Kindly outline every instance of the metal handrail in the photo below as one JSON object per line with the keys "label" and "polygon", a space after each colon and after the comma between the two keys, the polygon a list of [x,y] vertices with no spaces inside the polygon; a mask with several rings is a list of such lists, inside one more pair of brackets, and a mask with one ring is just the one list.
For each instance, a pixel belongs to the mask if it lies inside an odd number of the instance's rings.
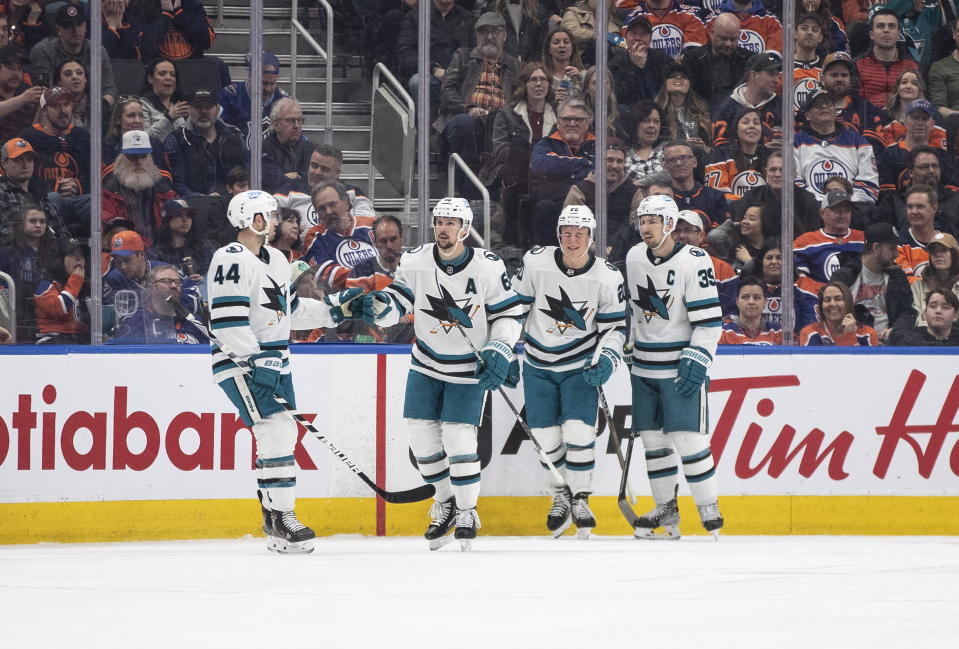
{"label": "metal handrail", "polygon": [[465,162],[457,153],[452,153],[449,158],[447,171],[448,177],[448,183],[447,196],[453,196],[455,192],[455,171],[454,167],[458,166],[470,182],[479,189],[483,202],[484,228],[484,236],[481,238],[476,230],[471,225],[470,232],[472,237],[485,247],[489,246],[491,224],[490,221],[490,197],[487,189]]}
{"label": "metal handrail", "polygon": [[[388,82],[395,95],[405,103],[408,113],[408,122],[411,133],[416,137],[415,117],[416,113],[413,100],[402,85],[383,63],[379,62],[374,68],[372,80],[371,105],[370,152],[370,161],[368,179],[368,195],[372,202],[375,197],[375,169],[372,163],[373,141],[373,117],[376,94],[380,86],[381,75]],[[407,191],[404,197],[404,214],[408,215],[410,211],[413,165],[410,164],[410,176],[407,183]],[[419,173],[425,173],[422,169]]]}
{"label": "metal handrail", "polygon": [[326,51],[322,48],[309,32],[298,20],[298,0],[292,0],[291,35],[291,77],[290,86],[292,96],[296,98],[297,70],[297,45],[298,33],[302,35],[307,44],[320,56],[324,58],[326,65],[326,89],[325,110],[326,118],[325,143],[332,144],[332,128],[333,46],[333,34],[334,30],[333,17],[333,10],[327,0],[318,0],[319,4],[325,9],[327,22]]}
{"label": "metal handrail", "polygon": [[216,17],[216,22],[217,26],[222,26],[224,18],[224,4],[223,0],[217,0]]}

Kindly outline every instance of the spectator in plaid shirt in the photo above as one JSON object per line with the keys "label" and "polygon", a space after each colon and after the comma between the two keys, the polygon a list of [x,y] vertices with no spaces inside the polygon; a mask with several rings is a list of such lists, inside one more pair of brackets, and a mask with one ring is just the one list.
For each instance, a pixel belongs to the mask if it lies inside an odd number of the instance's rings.
{"label": "spectator in plaid shirt", "polygon": [[475,172],[480,168],[480,157],[486,147],[487,135],[495,112],[506,103],[506,99],[511,95],[518,78],[518,64],[515,58],[504,53],[503,48],[506,38],[506,25],[503,17],[493,12],[488,12],[479,17],[475,25],[477,46],[473,48],[461,48],[455,52],[445,74],[442,85],[442,114],[436,124],[437,130],[443,133],[447,152],[459,154]]}

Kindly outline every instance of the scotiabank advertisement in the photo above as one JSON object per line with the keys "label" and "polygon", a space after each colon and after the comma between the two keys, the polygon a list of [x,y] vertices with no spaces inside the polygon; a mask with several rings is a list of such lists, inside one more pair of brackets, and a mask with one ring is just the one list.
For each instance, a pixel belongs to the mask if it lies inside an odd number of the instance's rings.
{"label": "scotiabank advertisement", "polygon": [[[0,503],[248,498],[254,494],[252,437],[210,377],[208,353],[159,353],[101,354],[5,355],[0,380]],[[896,354],[723,354],[711,370],[709,430],[722,495],[796,495],[959,496],[959,356]],[[408,489],[421,483],[407,449],[402,410],[409,359],[405,353],[355,353],[356,347],[343,347],[343,353],[312,347],[295,349],[292,363],[299,410],[365,473],[390,489]],[[491,394],[479,439],[485,496],[533,496],[547,493],[535,451],[501,397]],[[295,454],[298,465],[298,496],[308,498],[371,496],[369,489],[319,441],[302,428]],[[601,418],[594,485],[596,495],[616,495],[621,474],[605,418]],[[605,388],[617,429],[630,430],[629,379],[622,369]],[[640,441],[634,451],[633,492],[648,495]],[[523,408],[522,388],[506,392],[518,409]]]}

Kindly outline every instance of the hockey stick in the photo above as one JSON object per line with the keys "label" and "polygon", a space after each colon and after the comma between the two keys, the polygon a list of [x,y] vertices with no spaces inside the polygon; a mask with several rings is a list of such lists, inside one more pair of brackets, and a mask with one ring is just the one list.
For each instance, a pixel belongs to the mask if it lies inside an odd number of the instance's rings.
{"label": "hockey stick", "polygon": [[[613,420],[612,412],[609,407],[602,386],[597,386],[597,390],[600,406],[602,408],[608,424],[616,455],[622,471],[626,471],[626,462],[623,455],[621,447],[621,438]],[[592,358],[591,367],[596,367],[602,347],[602,340],[597,344],[597,348]],[[636,498],[632,491],[631,487],[628,482],[625,490],[630,504],[636,504]]]}
{"label": "hockey stick", "polygon": [[628,480],[628,476],[635,437],[631,436],[628,442],[623,471],[618,494],[618,505],[622,513],[633,529],[636,528],[639,518],[630,506],[627,501],[626,493]]}
{"label": "hockey stick", "polygon": [[[553,476],[557,483],[557,486],[563,486],[567,483],[555,466],[549,459],[544,449],[536,439],[531,430],[501,386],[496,389],[498,389],[499,393],[514,415],[528,437],[533,444],[541,459]],[[476,348],[463,329],[459,319],[451,314],[451,320],[453,320],[457,329],[461,334],[467,343],[481,368],[485,366],[485,362]],[[437,275],[436,279],[437,287],[440,288],[439,280]],[[442,296],[442,289],[440,293]]]}
{"label": "hockey stick", "polygon": [[[307,419],[298,413],[288,401],[278,394],[274,394],[273,398],[291,414],[295,420],[301,424],[321,442],[358,477],[380,497],[387,502],[396,504],[418,502],[432,497],[435,493],[435,487],[430,484],[425,484],[415,488],[403,491],[388,491],[379,487],[340,450]],[[211,330],[197,319],[194,315],[171,295],[167,300],[173,307],[178,316],[190,322],[206,334],[210,340],[216,343],[220,350],[224,353],[247,374],[251,366],[246,361],[242,360],[218,339],[214,336]]]}

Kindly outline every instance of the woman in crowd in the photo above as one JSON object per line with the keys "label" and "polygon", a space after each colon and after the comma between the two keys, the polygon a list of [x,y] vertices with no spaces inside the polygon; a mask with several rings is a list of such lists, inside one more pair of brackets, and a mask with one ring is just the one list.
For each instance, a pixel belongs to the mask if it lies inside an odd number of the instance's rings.
{"label": "woman in crowd", "polygon": [[528,63],[522,69],[509,104],[500,108],[493,119],[491,156],[480,174],[484,184],[491,188],[491,194],[494,198],[498,195],[505,219],[514,220],[520,217],[520,197],[530,193],[530,159],[534,143],[549,134],[556,124],[556,115],[552,105],[552,95],[548,70],[542,63]]}
{"label": "woman in crowd", "polygon": [[145,129],[151,136],[156,137],[159,141],[163,141],[173,133],[175,120],[189,116],[189,107],[186,101],[181,100],[177,86],[177,74],[174,64],[168,60],[160,59],[147,67],[147,82],[149,86],[142,95],[142,101],[145,114]]}
{"label": "woman in crowd", "polygon": [[[905,118],[912,102],[917,99],[928,99],[926,84],[921,74],[916,70],[904,70],[899,74],[888,95],[886,103],[883,109],[884,126],[879,130],[885,146],[892,146],[906,135]],[[930,146],[937,148],[945,148],[946,132],[939,123],[942,119],[937,115],[936,120],[937,124],[933,126],[929,141]]]}
{"label": "woman in crowd", "polygon": [[821,287],[818,293],[819,321],[808,325],[800,332],[800,346],[878,346],[878,335],[872,327],[861,325],[854,316],[854,302],[848,286],[840,282],[828,282]]}
{"label": "woman in crowd", "polygon": [[647,176],[663,170],[663,142],[666,138],[661,110],[654,102],[646,100],[638,103],[624,116],[624,123],[629,137],[630,149],[626,157],[626,171],[632,181],[636,182]]}
{"label": "woman in crowd", "polygon": [[12,242],[0,248],[0,271],[10,275],[15,284],[17,299],[15,310],[18,315],[17,326],[17,340],[25,341],[34,339],[35,328],[34,309],[30,302],[37,284],[47,278],[47,262],[56,252],[57,241],[48,225],[48,216],[37,206],[30,203],[19,208],[15,213]]}
{"label": "woman in crowd", "polygon": [[951,234],[941,232],[936,234],[934,239],[926,246],[929,258],[929,262],[921,272],[919,278],[910,284],[913,296],[913,305],[919,315],[916,324],[921,327],[926,325],[923,314],[927,294],[933,290],[947,290],[959,295],[959,244]]}
{"label": "woman in crowd", "polygon": [[292,262],[297,260],[303,253],[303,239],[301,235],[299,211],[281,207],[280,212],[280,221],[276,228],[270,245],[284,254],[288,261]]}
{"label": "woman in crowd", "polygon": [[[607,135],[627,139],[623,130],[621,118],[618,108],[618,103],[611,80],[611,75],[607,75]],[[597,70],[594,65],[582,74],[582,87],[584,91],[581,97],[587,105],[594,117],[597,113],[596,104],[596,82]],[[595,134],[595,120],[590,125],[589,131]]]}
{"label": "woman in crowd", "polygon": [[551,78],[551,84],[556,106],[567,98],[580,96],[581,91],[581,72],[583,67],[579,52],[570,31],[563,27],[558,27],[551,30],[544,40],[542,55],[542,61]]}
{"label": "woman in crowd", "polygon": [[[573,37],[574,42],[582,54],[583,62],[588,65],[593,65],[595,61],[596,22],[595,18],[596,0],[580,0],[573,5],[568,7],[562,15],[562,26],[568,30]],[[618,36],[622,27],[620,15],[616,8],[616,0],[607,0],[609,6],[608,15],[607,34]]]}
{"label": "woman in crowd", "polygon": [[712,126],[709,107],[691,86],[688,70],[682,64],[672,63],[666,70],[663,84],[655,99],[656,103],[662,110],[663,124],[666,129],[673,137],[687,140],[699,154],[707,151],[706,143],[709,139]]}
{"label": "woman in crowd", "polygon": [[[121,152],[122,134],[134,130],[145,130],[145,104],[139,97],[126,96],[119,99],[113,109],[110,120],[105,130],[106,135],[103,141],[103,166],[110,166]],[[170,173],[173,178],[173,186],[178,195],[187,195],[190,191],[186,183],[183,161],[178,149],[175,138],[171,135],[162,140],[150,134],[153,160],[157,167]]]}
{"label": "woman in crowd", "polygon": [[46,270],[48,279],[38,282],[34,294],[34,305],[37,324],[37,344],[89,344],[89,314],[84,301],[89,295],[89,284],[85,281],[86,271],[87,248],[76,241],[68,240],[60,243],[56,251],[48,261]]}
{"label": "woman in crowd", "polygon": [[[779,237],[769,237],[753,261],[743,267],[741,277],[756,277],[762,281],[766,298],[766,304],[763,311],[764,319],[774,326],[781,329],[782,311],[782,252]],[[795,323],[794,331],[798,333],[805,326],[816,321],[816,298],[799,291],[793,283]]]}
{"label": "woman in crowd", "polygon": [[90,107],[87,89],[88,78],[85,68],[78,62],[71,60],[66,60],[57,68],[55,83],[70,92],[73,99],[73,121],[74,125],[85,128],[89,128],[89,113]]}
{"label": "woman in crowd", "polygon": [[767,301],[763,282],[756,277],[746,276],[739,279],[736,303],[739,314],[723,322],[720,344],[745,345],[782,345],[782,332],[779,322],[775,323],[764,314]]}
{"label": "woman in crowd", "polygon": [[163,210],[163,220],[154,245],[150,248],[149,256],[152,260],[164,262],[174,266],[185,276],[194,283],[201,284],[206,275],[211,259],[218,246],[214,242],[204,239],[194,226],[195,209],[191,208],[184,199],[172,199],[166,201]]}
{"label": "woman in crowd", "polygon": [[830,0],[802,0],[796,7],[797,15],[804,13],[815,13],[820,15],[826,24],[830,26],[829,32],[823,35],[823,41],[820,47],[822,55],[839,51],[848,52],[849,46],[845,25],[841,19],[833,15]]}
{"label": "woman in crowd", "polygon": [[763,126],[759,111],[753,108],[743,108],[735,115],[733,134],[728,144],[713,150],[707,155],[704,177],[706,185],[737,198],[741,197],[750,190],[767,183],[762,174],[765,168],[768,151],[763,141]]}
{"label": "woman in crowd", "polygon": [[727,260],[737,273],[741,272],[745,265],[755,262],[765,245],[765,238],[763,233],[762,206],[757,204],[747,208],[737,227],[733,226],[731,231],[733,240],[732,253],[731,258]]}

